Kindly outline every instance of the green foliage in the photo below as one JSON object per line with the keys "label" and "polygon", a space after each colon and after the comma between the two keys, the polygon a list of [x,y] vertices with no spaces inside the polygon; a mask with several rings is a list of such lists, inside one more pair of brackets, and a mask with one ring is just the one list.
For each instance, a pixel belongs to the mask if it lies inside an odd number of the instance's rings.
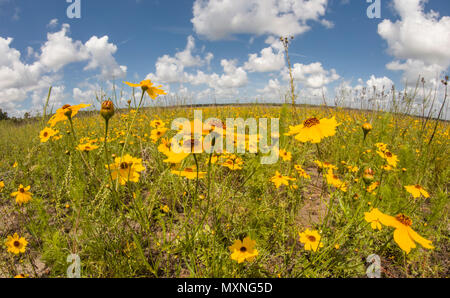
{"label": "green foliage", "polygon": [[[157,150],[162,141],[152,142],[150,121],[160,118],[169,128],[172,120],[178,117],[193,118],[193,110],[179,107],[170,109],[152,108],[139,111],[134,122],[134,113],[129,110],[119,110],[111,120],[106,153],[103,141],[105,126],[101,116],[80,113],[73,119],[75,138],[68,121],[58,124],[56,128],[63,138],[40,143],[41,123],[29,123],[19,126],[6,122],[0,123],[0,180],[6,184],[0,193],[0,240],[17,232],[29,242],[25,255],[13,256],[3,248],[0,252],[0,276],[28,273],[32,276],[65,277],[68,266],[67,255],[74,253],[81,257],[82,277],[364,277],[367,266],[364,259],[373,252],[381,256],[385,277],[430,277],[445,276],[448,236],[449,129],[447,123],[440,125],[432,144],[426,145],[435,123],[431,121],[424,127],[416,118],[385,113],[354,111],[338,109],[297,107],[295,114],[288,105],[277,107],[251,105],[246,107],[203,108],[203,118],[251,117],[280,118],[280,148],[292,153],[292,159],[271,165],[260,165],[261,154],[236,154],[244,162],[241,170],[231,170],[221,165],[222,161],[208,165],[209,155],[205,153],[196,156],[200,170],[208,173],[198,184],[173,174],[164,154]],[[403,213],[411,217],[414,231],[433,242],[434,250],[426,250],[419,245],[406,256],[392,238],[393,228],[385,227],[380,231],[373,230],[363,216],[374,207],[391,216]],[[285,136],[291,126],[297,125],[314,115],[319,118],[335,116],[340,125],[335,136],[324,139],[319,145],[298,142],[291,136]],[[138,181],[121,185],[110,179],[107,166],[122,154],[125,142],[125,153],[141,159],[145,168]],[[253,262],[238,263],[231,259],[229,247],[237,240],[248,236],[256,241],[257,257]],[[336,166],[335,175],[348,184],[348,191],[344,192],[331,187],[314,160],[326,161]],[[298,235],[308,228],[319,231],[324,245],[315,252],[305,250]],[[385,170],[386,163],[377,153],[376,143],[384,143],[400,159],[397,167]],[[32,202],[19,207],[10,195],[21,185],[31,186]],[[283,186],[277,189],[270,180],[276,172],[296,178],[293,188]],[[413,199],[403,186],[419,184],[430,193],[430,198]],[[363,171],[368,168],[375,170],[374,180],[381,183],[371,194],[362,179]],[[82,138],[91,140],[99,147],[87,153],[76,149]],[[40,258],[45,265],[34,270],[20,265]],[[364,141],[361,124],[371,122],[373,129]],[[300,165],[311,178],[303,178],[295,171],[294,165]],[[180,166],[184,167],[196,165],[191,154]],[[164,137],[171,137],[176,133],[169,130]],[[350,171],[348,166],[357,167],[357,171]]]}

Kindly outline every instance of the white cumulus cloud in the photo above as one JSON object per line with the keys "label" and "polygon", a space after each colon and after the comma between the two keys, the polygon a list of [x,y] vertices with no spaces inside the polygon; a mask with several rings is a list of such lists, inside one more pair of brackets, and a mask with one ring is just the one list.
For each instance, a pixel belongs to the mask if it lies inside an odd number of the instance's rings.
{"label": "white cumulus cloud", "polygon": [[155,65],[156,69],[156,74],[151,73],[147,75],[147,77],[157,82],[164,83],[182,83],[188,81],[188,76],[185,72],[185,68],[197,66],[201,66],[205,64],[209,65],[214,56],[212,53],[207,53],[204,59],[198,55],[194,56],[193,53],[196,50],[194,37],[188,36],[186,48],[182,51],[176,53],[174,57],[167,55],[158,58]]}
{"label": "white cumulus cloud", "polygon": [[[324,69],[320,62],[316,62],[306,65],[298,63],[293,65],[292,72],[294,80],[309,88],[321,88],[330,83],[339,79],[341,77],[337,74],[335,69],[328,70]],[[289,73],[287,67],[283,71],[283,80],[289,80],[290,78]]]}
{"label": "white cumulus cloud", "polygon": [[400,17],[399,21],[383,20],[378,27],[378,34],[388,43],[388,52],[397,59],[388,64],[387,68],[391,70],[399,70],[403,71],[404,77],[410,83],[415,83],[420,74],[429,80],[435,79],[441,72],[446,70],[450,65],[450,21],[450,16],[439,17],[438,13],[432,10],[426,13],[424,10],[424,5],[428,0],[394,0],[394,7]]}
{"label": "white cumulus cloud", "polygon": [[[108,35],[100,38],[93,36],[84,44],[80,41],[72,39],[69,35],[70,25],[63,24],[60,31],[47,34],[47,41],[42,44],[39,52],[30,47],[27,47],[25,56],[36,61],[29,63],[24,63],[20,52],[11,46],[13,38],[9,37],[5,38],[0,36],[0,106],[14,116],[25,109],[22,105],[27,98],[31,99],[32,106],[26,109],[30,110],[40,109],[45,101],[49,87],[54,85],[50,104],[58,105],[65,96],[65,86],[60,84],[63,77],[61,70],[67,65],[76,62],[87,62],[86,70],[100,69],[99,78],[106,79],[124,77],[126,73],[126,67],[118,64],[112,55],[118,50],[114,44],[108,42]],[[49,23],[55,24],[55,20]]]}
{"label": "white cumulus cloud", "polygon": [[331,27],[331,22],[322,21],[321,17],[325,15],[328,0],[222,0],[195,0],[193,8],[193,12],[194,16],[191,21],[193,24],[195,32],[211,40],[217,40],[227,38],[235,34],[253,34],[257,35],[272,34],[279,36],[290,35],[298,35],[308,31],[311,27],[306,23],[309,21],[317,21],[323,24],[327,27]]}
{"label": "white cumulus cloud", "polygon": [[282,69],[285,65],[285,56],[283,51],[283,47],[280,40],[272,37],[266,40],[266,43],[270,43],[270,46],[261,50],[260,55],[256,54],[249,54],[249,59],[244,65],[245,69],[251,72],[269,72],[278,71]]}

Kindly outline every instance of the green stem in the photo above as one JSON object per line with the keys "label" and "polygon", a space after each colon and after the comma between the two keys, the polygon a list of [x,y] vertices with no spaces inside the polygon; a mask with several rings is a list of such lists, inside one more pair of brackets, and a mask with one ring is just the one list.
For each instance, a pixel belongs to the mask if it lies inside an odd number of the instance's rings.
{"label": "green stem", "polygon": [[198,194],[199,178],[199,167],[197,158],[195,153],[193,153],[194,161],[195,159],[196,169],[196,184],[195,197],[195,201],[197,198]]}
{"label": "green stem", "polygon": [[[128,128],[125,140],[125,142],[122,149],[121,156],[121,162],[123,159],[124,153],[128,142],[129,136],[135,121],[139,112],[140,108],[142,104],[143,99],[145,95],[145,92],[143,88],[140,101],[133,118],[131,123],[129,127]],[[115,186],[116,192],[118,189],[118,178],[116,182],[116,188]]]}
{"label": "green stem", "polygon": [[[77,150],[79,153],[81,157],[83,162],[88,170],[90,171],[91,175],[92,175],[97,179],[100,184],[102,183],[101,181],[96,175],[94,171],[85,158],[83,154],[80,150]],[[71,130],[73,137],[74,145],[75,147],[78,143],[76,135],[73,124],[72,118],[70,117],[68,117],[68,119],[70,123]]]}

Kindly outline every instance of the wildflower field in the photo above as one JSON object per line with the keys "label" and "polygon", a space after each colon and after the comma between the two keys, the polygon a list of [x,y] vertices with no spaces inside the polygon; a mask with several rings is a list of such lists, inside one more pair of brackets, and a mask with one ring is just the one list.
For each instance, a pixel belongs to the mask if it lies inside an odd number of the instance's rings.
{"label": "wildflower field", "polygon": [[[264,277],[365,277],[371,264],[367,259],[372,254],[380,257],[381,277],[448,277],[448,230],[449,134],[448,122],[389,112],[320,107],[281,105],[240,105],[193,107],[180,106],[143,108],[145,102],[159,101],[164,91],[146,81],[126,86],[142,88],[142,98],[121,109],[112,101],[61,107],[54,113],[19,124],[0,120],[0,237],[2,245],[0,252],[0,277],[66,277],[72,254],[79,257],[81,277]],[[202,111],[203,119],[217,118],[225,122],[226,118],[279,119],[279,132],[269,134],[269,144],[279,143],[279,158],[275,163],[263,164],[260,150],[250,152],[252,134],[247,130],[244,136],[247,152],[174,152],[172,139],[180,129],[171,125],[179,117],[190,119],[189,126],[194,125],[194,110]],[[181,141],[180,145],[191,147],[208,143],[207,134],[220,130],[225,139],[225,127],[201,124],[200,138]],[[230,137],[237,142],[239,133],[233,129]],[[208,140],[214,148],[219,139],[213,137]]]}

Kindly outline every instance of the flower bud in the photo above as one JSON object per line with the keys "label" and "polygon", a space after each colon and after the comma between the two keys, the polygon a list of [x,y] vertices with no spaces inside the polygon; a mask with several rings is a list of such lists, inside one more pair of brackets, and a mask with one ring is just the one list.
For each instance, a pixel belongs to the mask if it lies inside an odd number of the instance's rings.
{"label": "flower bud", "polygon": [[71,118],[72,114],[71,105],[67,105],[69,104],[65,105],[62,108],[64,112],[64,115],[69,118]]}
{"label": "flower bud", "polygon": [[114,115],[115,111],[113,102],[109,100],[102,102],[101,110],[100,113],[103,118],[107,121]]}
{"label": "flower bud", "polygon": [[371,124],[369,123],[364,123],[362,126],[363,131],[365,135],[370,132],[373,128]]}
{"label": "flower bud", "polygon": [[364,170],[363,175],[363,179],[366,184],[370,184],[374,179],[374,176],[375,172],[370,168],[368,168]]}

